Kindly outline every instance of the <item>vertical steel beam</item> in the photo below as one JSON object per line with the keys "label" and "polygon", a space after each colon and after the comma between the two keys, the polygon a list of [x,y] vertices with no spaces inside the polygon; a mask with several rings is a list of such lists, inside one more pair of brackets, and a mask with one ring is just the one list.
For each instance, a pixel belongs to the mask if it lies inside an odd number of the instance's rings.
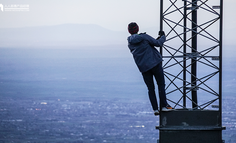
{"label": "vertical steel beam", "polygon": [[[196,55],[197,51],[197,0],[192,0],[192,54],[195,55]],[[191,67],[191,79],[192,93],[191,91],[192,95],[192,108],[198,107],[197,106],[197,102],[198,104],[197,97],[197,89],[196,87],[197,83],[196,81],[197,77],[196,79],[197,73],[197,59],[194,55],[191,62],[192,66]]]}
{"label": "vertical steel beam", "polygon": [[[219,55],[220,59],[219,64],[219,97],[220,95],[219,100],[219,108],[220,116],[220,120],[222,120],[222,48],[223,32],[223,0],[220,0],[220,24],[219,39]],[[222,122],[220,122],[221,124],[222,127]]]}
{"label": "vertical steel beam", "polygon": [[[219,118],[220,122],[220,126],[222,126],[222,67],[223,69],[222,64],[222,50],[223,52],[222,48],[223,32],[223,0],[220,0],[220,24],[219,39],[219,58],[220,56],[219,60],[220,58],[219,65],[219,97],[220,95],[219,100],[219,106],[220,120]],[[221,139],[222,137],[222,130],[221,132]]]}
{"label": "vertical steel beam", "polygon": [[[160,31],[163,31],[163,0],[160,0]],[[163,55],[163,50],[161,46],[160,49],[160,54]]]}
{"label": "vertical steel beam", "polygon": [[[160,31],[163,31],[163,0],[160,0]],[[160,46],[160,54],[163,55],[163,51],[162,53],[163,49],[162,46],[161,48]],[[162,121],[160,117],[159,119],[159,123],[162,124]],[[160,103],[158,104],[160,105]],[[160,107],[160,108],[161,108],[162,107]]]}
{"label": "vertical steel beam", "polygon": [[187,53],[186,48],[187,42],[186,44],[187,40],[187,32],[186,34],[187,28],[186,30],[187,24],[187,17],[186,19],[187,13],[187,3],[188,2],[184,1],[184,13],[183,18],[184,16],[183,20],[184,18],[184,22],[183,26],[184,24],[183,34],[184,32],[183,37],[183,54],[184,52],[183,61],[183,106],[186,107],[186,51]]}

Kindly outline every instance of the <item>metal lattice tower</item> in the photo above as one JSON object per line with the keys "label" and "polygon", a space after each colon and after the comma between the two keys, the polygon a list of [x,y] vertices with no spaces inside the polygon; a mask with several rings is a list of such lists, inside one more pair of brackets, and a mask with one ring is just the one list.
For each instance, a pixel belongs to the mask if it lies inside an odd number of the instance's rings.
{"label": "metal lattice tower", "polygon": [[[196,139],[196,143],[202,142],[213,143],[222,143],[222,130],[224,129],[222,126],[222,24],[223,0],[160,0],[160,29],[165,31],[167,39],[160,51],[164,60],[163,65],[166,81],[166,90],[168,101],[176,110],[171,112],[166,113],[162,112],[160,116],[160,125],[158,128],[160,131],[160,143],[164,142],[167,143],[178,143],[178,138],[180,143],[189,142],[195,142],[190,140],[192,138]],[[169,139],[172,135],[173,139]],[[202,137],[206,137],[205,141]]]}

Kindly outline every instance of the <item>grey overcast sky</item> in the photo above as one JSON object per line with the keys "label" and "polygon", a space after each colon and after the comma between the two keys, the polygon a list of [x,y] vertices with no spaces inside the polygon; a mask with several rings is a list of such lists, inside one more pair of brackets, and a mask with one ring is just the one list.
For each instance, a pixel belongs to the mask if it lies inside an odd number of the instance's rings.
{"label": "grey overcast sky", "polygon": [[158,25],[158,21],[159,17],[157,14],[159,10],[159,0],[0,0],[0,3],[4,5],[11,4],[28,4],[30,8],[29,12],[0,12],[0,19],[1,21],[0,26],[1,28],[10,27],[39,26],[37,25],[52,25],[68,23],[91,24],[96,24],[108,29],[120,31],[127,27],[127,22],[134,21],[138,22],[146,27],[152,27]]}
{"label": "grey overcast sky", "polygon": [[[134,21],[138,23],[142,28],[157,27],[159,28],[159,6],[160,0],[0,0],[0,4],[4,5],[18,4],[22,4],[29,5],[29,12],[13,12],[0,11],[0,28],[19,27],[37,26],[52,25],[63,24],[67,23],[86,24],[96,24],[108,29],[118,31],[125,31],[129,22]],[[236,26],[235,10],[236,0],[224,0],[224,31],[225,35],[233,35],[228,37],[233,41],[232,37],[236,30]],[[211,2],[218,1],[220,0],[207,0]]]}

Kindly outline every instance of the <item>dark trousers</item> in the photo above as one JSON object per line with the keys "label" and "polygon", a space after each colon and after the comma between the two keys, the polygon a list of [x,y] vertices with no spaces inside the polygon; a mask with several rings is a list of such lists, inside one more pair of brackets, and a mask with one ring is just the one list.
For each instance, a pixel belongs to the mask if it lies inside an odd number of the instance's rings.
{"label": "dark trousers", "polygon": [[165,82],[163,70],[162,65],[162,63],[159,63],[159,64],[146,72],[144,72],[142,73],[144,81],[146,84],[148,89],[148,93],[149,97],[153,110],[158,110],[158,105],[155,91],[155,87],[153,77],[155,77],[156,83],[157,81],[159,95],[160,103],[160,107],[166,107],[167,105],[166,97],[165,86]]}

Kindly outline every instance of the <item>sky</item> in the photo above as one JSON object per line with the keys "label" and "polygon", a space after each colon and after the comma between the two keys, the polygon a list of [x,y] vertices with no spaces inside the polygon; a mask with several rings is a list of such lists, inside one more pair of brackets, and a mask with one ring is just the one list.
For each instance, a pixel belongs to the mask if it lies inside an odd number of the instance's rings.
{"label": "sky", "polygon": [[[0,4],[4,6],[17,4],[20,5],[28,5],[30,10],[26,12],[14,11],[9,12],[5,11],[0,11],[0,28],[19,27],[40,26],[51,25],[55,25],[68,23],[81,24],[96,24],[108,29],[116,31],[123,31],[127,30],[127,26],[129,22],[136,21],[139,25],[141,30],[145,28],[155,27],[159,28],[159,8],[160,0],[0,0]],[[234,41],[233,35],[236,30],[236,22],[234,14],[236,2],[235,0],[224,0],[224,34],[227,38],[225,39],[226,44],[236,44]],[[208,0],[211,1],[217,1],[215,0]]]}
{"label": "sky", "polygon": [[10,12],[0,13],[0,20],[1,18],[0,28],[9,27],[21,27],[28,26],[49,25],[62,24],[67,23],[92,24],[96,24],[109,29],[119,31],[123,30],[127,27],[127,23],[134,21],[144,25],[146,27],[150,27],[158,25],[158,8],[159,4],[158,0],[94,0],[32,0],[0,0],[3,5],[12,4],[28,4],[30,8],[29,12]]}

